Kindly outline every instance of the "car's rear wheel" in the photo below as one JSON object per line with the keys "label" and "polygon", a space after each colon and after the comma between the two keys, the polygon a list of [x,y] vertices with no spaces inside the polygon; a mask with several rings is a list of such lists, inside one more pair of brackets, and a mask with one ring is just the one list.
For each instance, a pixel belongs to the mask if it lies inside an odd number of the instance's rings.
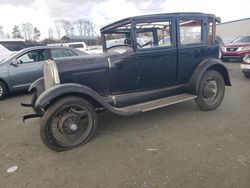
{"label": "car's rear wheel", "polygon": [[215,110],[221,103],[224,97],[225,89],[225,83],[223,78],[221,74],[218,72],[214,70],[210,70],[206,72],[201,80],[199,85],[198,96],[195,100],[198,106],[201,110],[208,111]]}
{"label": "car's rear wheel", "polygon": [[65,97],[56,102],[50,107],[48,109],[42,117],[42,121],[40,129],[40,134],[43,141],[46,146],[55,151],[63,151],[71,149],[79,146],[84,144],[90,140],[94,135],[95,131],[97,127],[97,115],[95,109],[92,104],[85,100],[81,98],[77,97]]}
{"label": "car's rear wheel", "polygon": [[0,81],[0,100],[3,100],[6,96],[8,91],[7,88],[6,84],[4,82]]}

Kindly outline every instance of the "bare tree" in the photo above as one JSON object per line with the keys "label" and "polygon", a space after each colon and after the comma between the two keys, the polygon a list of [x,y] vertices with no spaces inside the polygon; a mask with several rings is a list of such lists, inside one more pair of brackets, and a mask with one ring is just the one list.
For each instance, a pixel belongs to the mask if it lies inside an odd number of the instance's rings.
{"label": "bare tree", "polygon": [[76,28],[77,30],[79,35],[82,36],[83,36],[84,32],[84,30],[85,20],[83,19],[79,19],[75,22]]}
{"label": "bare tree", "polygon": [[75,31],[74,24],[71,23],[70,27],[69,31],[70,29],[70,35],[74,35],[74,29]]}
{"label": "bare tree", "polygon": [[3,38],[4,38],[4,35],[3,26],[0,26],[0,37]]}
{"label": "bare tree", "polygon": [[61,36],[61,31],[62,25],[60,20],[57,20],[53,23],[55,23],[55,26],[58,40],[60,40]]}
{"label": "bare tree", "polygon": [[19,30],[19,26],[15,25],[12,30],[12,37],[18,39],[18,38],[22,38],[20,28]]}
{"label": "bare tree", "polygon": [[91,21],[87,20],[84,22],[84,35],[89,36],[95,36],[96,34],[95,30],[95,26]]}
{"label": "bare tree", "polygon": [[72,24],[69,20],[61,20],[61,24],[63,29],[64,30],[66,35],[70,35]]}
{"label": "bare tree", "polygon": [[41,35],[40,29],[39,31],[36,27],[35,27],[33,31],[33,39],[34,41],[38,41]]}
{"label": "bare tree", "polygon": [[25,24],[24,22],[21,26],[24,38],[26,39],[24,40],[32,40],[33,39],[33,35],[34,27],[31,23],[27,22]]}
{"label": "bare tree", "polygon": [[54,37],[54,32],[51,27],[48,29],[48,35],[49,39],[53,39]]}

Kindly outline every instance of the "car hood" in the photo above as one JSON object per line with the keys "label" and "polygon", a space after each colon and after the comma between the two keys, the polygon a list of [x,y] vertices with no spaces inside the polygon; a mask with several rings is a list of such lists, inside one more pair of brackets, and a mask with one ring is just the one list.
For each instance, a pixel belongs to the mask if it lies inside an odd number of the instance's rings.
{"label": "car hood", "polygon": [[241,47],[250,46],[250,43],[230,43],[228,44],[227,44],[223,47]]}
{"label": "car hood", "polygon": [[115,60],[117,60],[125,58],[131,55],[133,52],[132,48],[129,48],[125,47],[123,48],[115,48],[107,52],[99,54],[92,54],[81,56],[76,57],[72,57],[56,59],[55,61],[57,65],[59,72],[66,72],[74,70],[80,69],[83,67],[87,68],[88,67],[92,69],[93,69],[93,64],[107,64]]}

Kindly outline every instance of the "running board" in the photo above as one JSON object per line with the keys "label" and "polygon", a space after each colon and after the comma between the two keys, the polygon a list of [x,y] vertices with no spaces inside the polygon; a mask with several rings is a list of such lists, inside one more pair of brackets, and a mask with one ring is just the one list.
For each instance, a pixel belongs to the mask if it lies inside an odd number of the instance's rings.
{"label": "running board", "polygon": [[186,94],[182,94],[165,98],[160,99],[147,102],[142,103],[129,106],[121,108],[117,108],[117,110],[121,111],[124,113],[130,113],[128,114],[135,113],[146,112],[152,110],[168,106],[182,102],[193,99],[195,99],[197,96],[185,93]]}

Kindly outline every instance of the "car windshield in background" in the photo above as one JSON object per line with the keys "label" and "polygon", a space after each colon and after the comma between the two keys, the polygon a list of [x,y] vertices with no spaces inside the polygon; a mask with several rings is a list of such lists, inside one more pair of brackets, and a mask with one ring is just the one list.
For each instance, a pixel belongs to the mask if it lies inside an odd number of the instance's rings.
{"label": "car windshield in background", "polygon": [[244,37],[240,37],[233,41],[233,43],[250,43],[250,36],[246,36]]}

